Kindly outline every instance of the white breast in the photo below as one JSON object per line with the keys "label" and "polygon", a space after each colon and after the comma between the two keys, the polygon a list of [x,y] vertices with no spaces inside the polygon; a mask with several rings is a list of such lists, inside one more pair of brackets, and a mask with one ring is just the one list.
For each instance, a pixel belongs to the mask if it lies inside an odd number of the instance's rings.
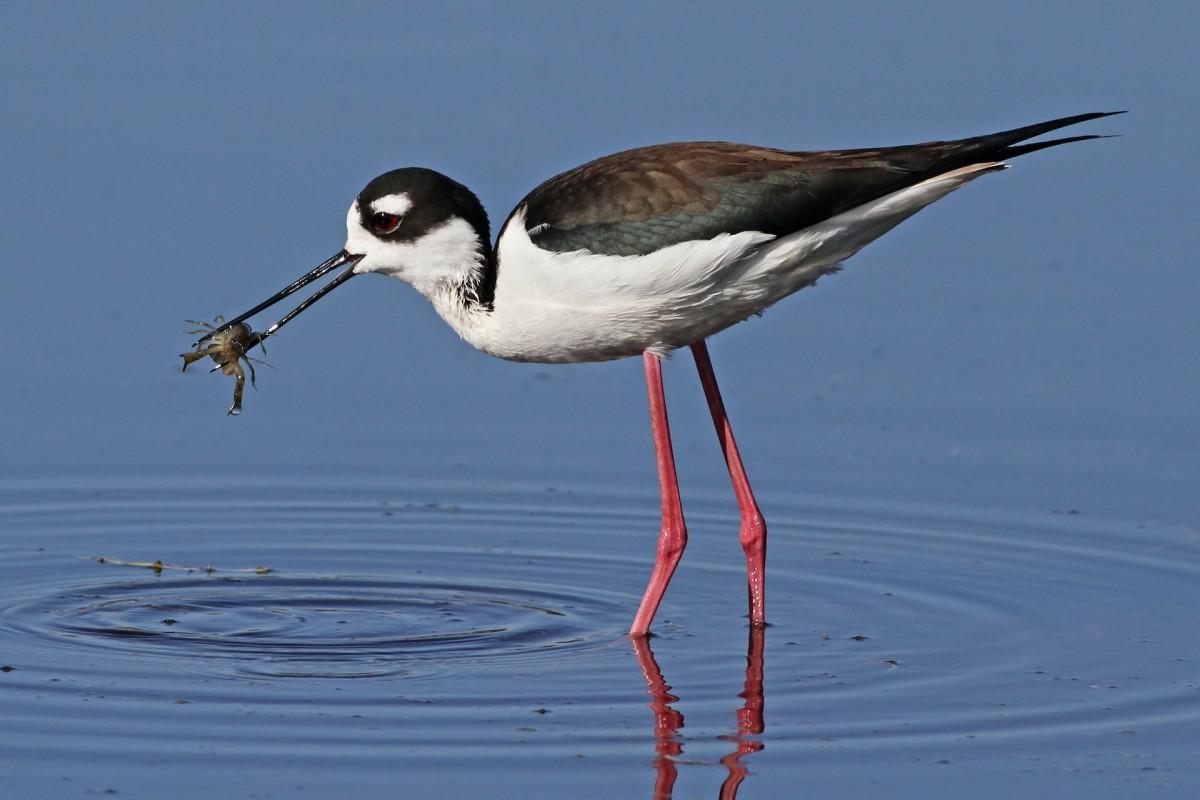
{"label": "white breast", "polygon": [[596,361],[637,355],[647,350],[664,353],[704,338],[754,314],[839,267],[841,262],[912,214],[980,174],[1005,167],[995,162],[959,169],[886,196],[782,238],[754,231],[720,235],[713,239],[682,242],[645,256],[611,256],[582,251],[558,253],[535,246],[525,228],[524,209],[517,209],[497,244],[498,273],[493,312],[476,315],[458,330],[473,345],[493,355],[512,360],[544,362]]}

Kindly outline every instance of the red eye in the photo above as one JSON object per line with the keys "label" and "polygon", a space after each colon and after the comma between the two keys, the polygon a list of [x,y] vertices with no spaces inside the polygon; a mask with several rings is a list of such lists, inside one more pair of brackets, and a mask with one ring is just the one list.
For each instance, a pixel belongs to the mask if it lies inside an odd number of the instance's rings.
{"label": "red eye", "polygon": [[371,216],[370,225],[373,232],[378,235],[386,235],[392,233],[398,228],[402,218],[398,215],[380,211],[377,211]]}

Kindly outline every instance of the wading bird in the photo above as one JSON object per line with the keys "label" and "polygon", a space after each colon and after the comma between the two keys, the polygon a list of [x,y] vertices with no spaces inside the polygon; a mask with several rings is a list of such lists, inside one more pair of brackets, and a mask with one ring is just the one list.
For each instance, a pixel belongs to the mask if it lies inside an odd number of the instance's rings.
{"label": "wading bird", "polygon": [[800,152],[722,142],[687,142],[644,147],[600,158],[550,178],[527,195],[508,216],[493,247],[486,212],[470,189],[438,172],[414,167],[391,170],[370,181],[349,207],[345,248],[264,302],[225,323],[199,342],[236,325],[331,271],[344,266],[345,271],[266,330],[253,335],[249,350],[348,278],[373,271],[410,283],[466,342],[491,355],[515,361],[556,363],[600,361],[635,356],[643,357],[662,503],[662,523],[655,564],[629,633],[645,636],[687,541],[672,449],[661,374],[661,359],[676,348],[691,348],[731,478],[741,516],[740,539],[747,561],[750,623],[765,625],[764,587],[766,526],[747,479],[704,340],[835,271],[858,250],[922,208],[977,177],[1007,168],[1006,160],[1052,146],[1101,137],[1089,134],[1034,142],[1028,140],[1057,129],[1119,112],[1099,112],[1067,117],[989,135],[886,148]]}

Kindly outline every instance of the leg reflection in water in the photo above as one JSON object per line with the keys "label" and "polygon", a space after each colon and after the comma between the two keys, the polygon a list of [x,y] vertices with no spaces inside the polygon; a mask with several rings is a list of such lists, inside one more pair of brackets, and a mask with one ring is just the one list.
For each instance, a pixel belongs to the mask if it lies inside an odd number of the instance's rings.
{"label": "leg reflection in water", "polygon": [[648,705],[654,714],[655,759],[656,777],[652,798],[671,798],[674,784],[677,776],[677,768],[674,759],[682,753],[682,744],[676,732],[685,725],[682,714],[670,706],[678,697],[670,693],[671,688],[665,681],[653,654],[647,637],[632,638],[634,650],[647,685],[647,690],[653,701]]}
{"label": "leg reflection in water", "polygon": [[[729,770],[718,795],[720,800],[735,800],[740,785],[749,773],[741,760],[743,756],[762,750],[765,744],[755,737],[764,732],[763,658],[765,628],[752,626],[749,631],[744,688],[738,696],[744,702],[736,713],[737,731],[719,738],[735,743],[735,749],[719,760]],[[682,755],[683,747],[678,731],[684,727],[684,716],[670,705],[679,701],[665,680],[651,649],[648,638],[634,638],[633,647],[653,702],[648,706],[654,714],[655,760],[656,778],[652,797],[661,800],[671,799],[677,775],[677,758]]]}
{"label": "leg reflection in water", "polygon": [[720,762],[727,767],[729,773],[722,785],[719,796],[720,800],[734,800],[740,785],[748,774],[748,770],[741,762],[742,756],[762,750],[764,746],[762,741],[750,737],[762,734],[765,728],[763,714],[764,708],[763,673],[764,628],[752,625],[749,632],[744,690],[738,695],[744,702],[737,712],[737,732],[720,738],[736,743],[734,751],[723,757]]}

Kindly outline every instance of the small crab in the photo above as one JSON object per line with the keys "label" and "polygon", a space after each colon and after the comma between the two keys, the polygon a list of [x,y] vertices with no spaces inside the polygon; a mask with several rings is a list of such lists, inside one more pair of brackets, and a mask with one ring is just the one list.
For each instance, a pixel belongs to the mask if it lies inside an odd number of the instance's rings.
{"label": "small crab", "polygon": [[261,346],[263,337],[251,330],[250,326],[244,323],[237,323],[222,332],[217,327],[225,321],[221,315],[214,319],[215,324],[193,320],[184,320],[199,327],[188,333],[208,335],[204,341],[208,346],[196,345],[196,350],[182,354],[184,372],[190,364],[207,356],[217,364],[210,372],[220,371],[227,375],[236,376],[233,403],[226,414],[237,415],[241,412],[245,377],[245,373],[240,362],[244,361],[249,371],[251,386],[256,389],[255,362],[268,366],[267,362],[247,356],[246,351],[257,345]]}

